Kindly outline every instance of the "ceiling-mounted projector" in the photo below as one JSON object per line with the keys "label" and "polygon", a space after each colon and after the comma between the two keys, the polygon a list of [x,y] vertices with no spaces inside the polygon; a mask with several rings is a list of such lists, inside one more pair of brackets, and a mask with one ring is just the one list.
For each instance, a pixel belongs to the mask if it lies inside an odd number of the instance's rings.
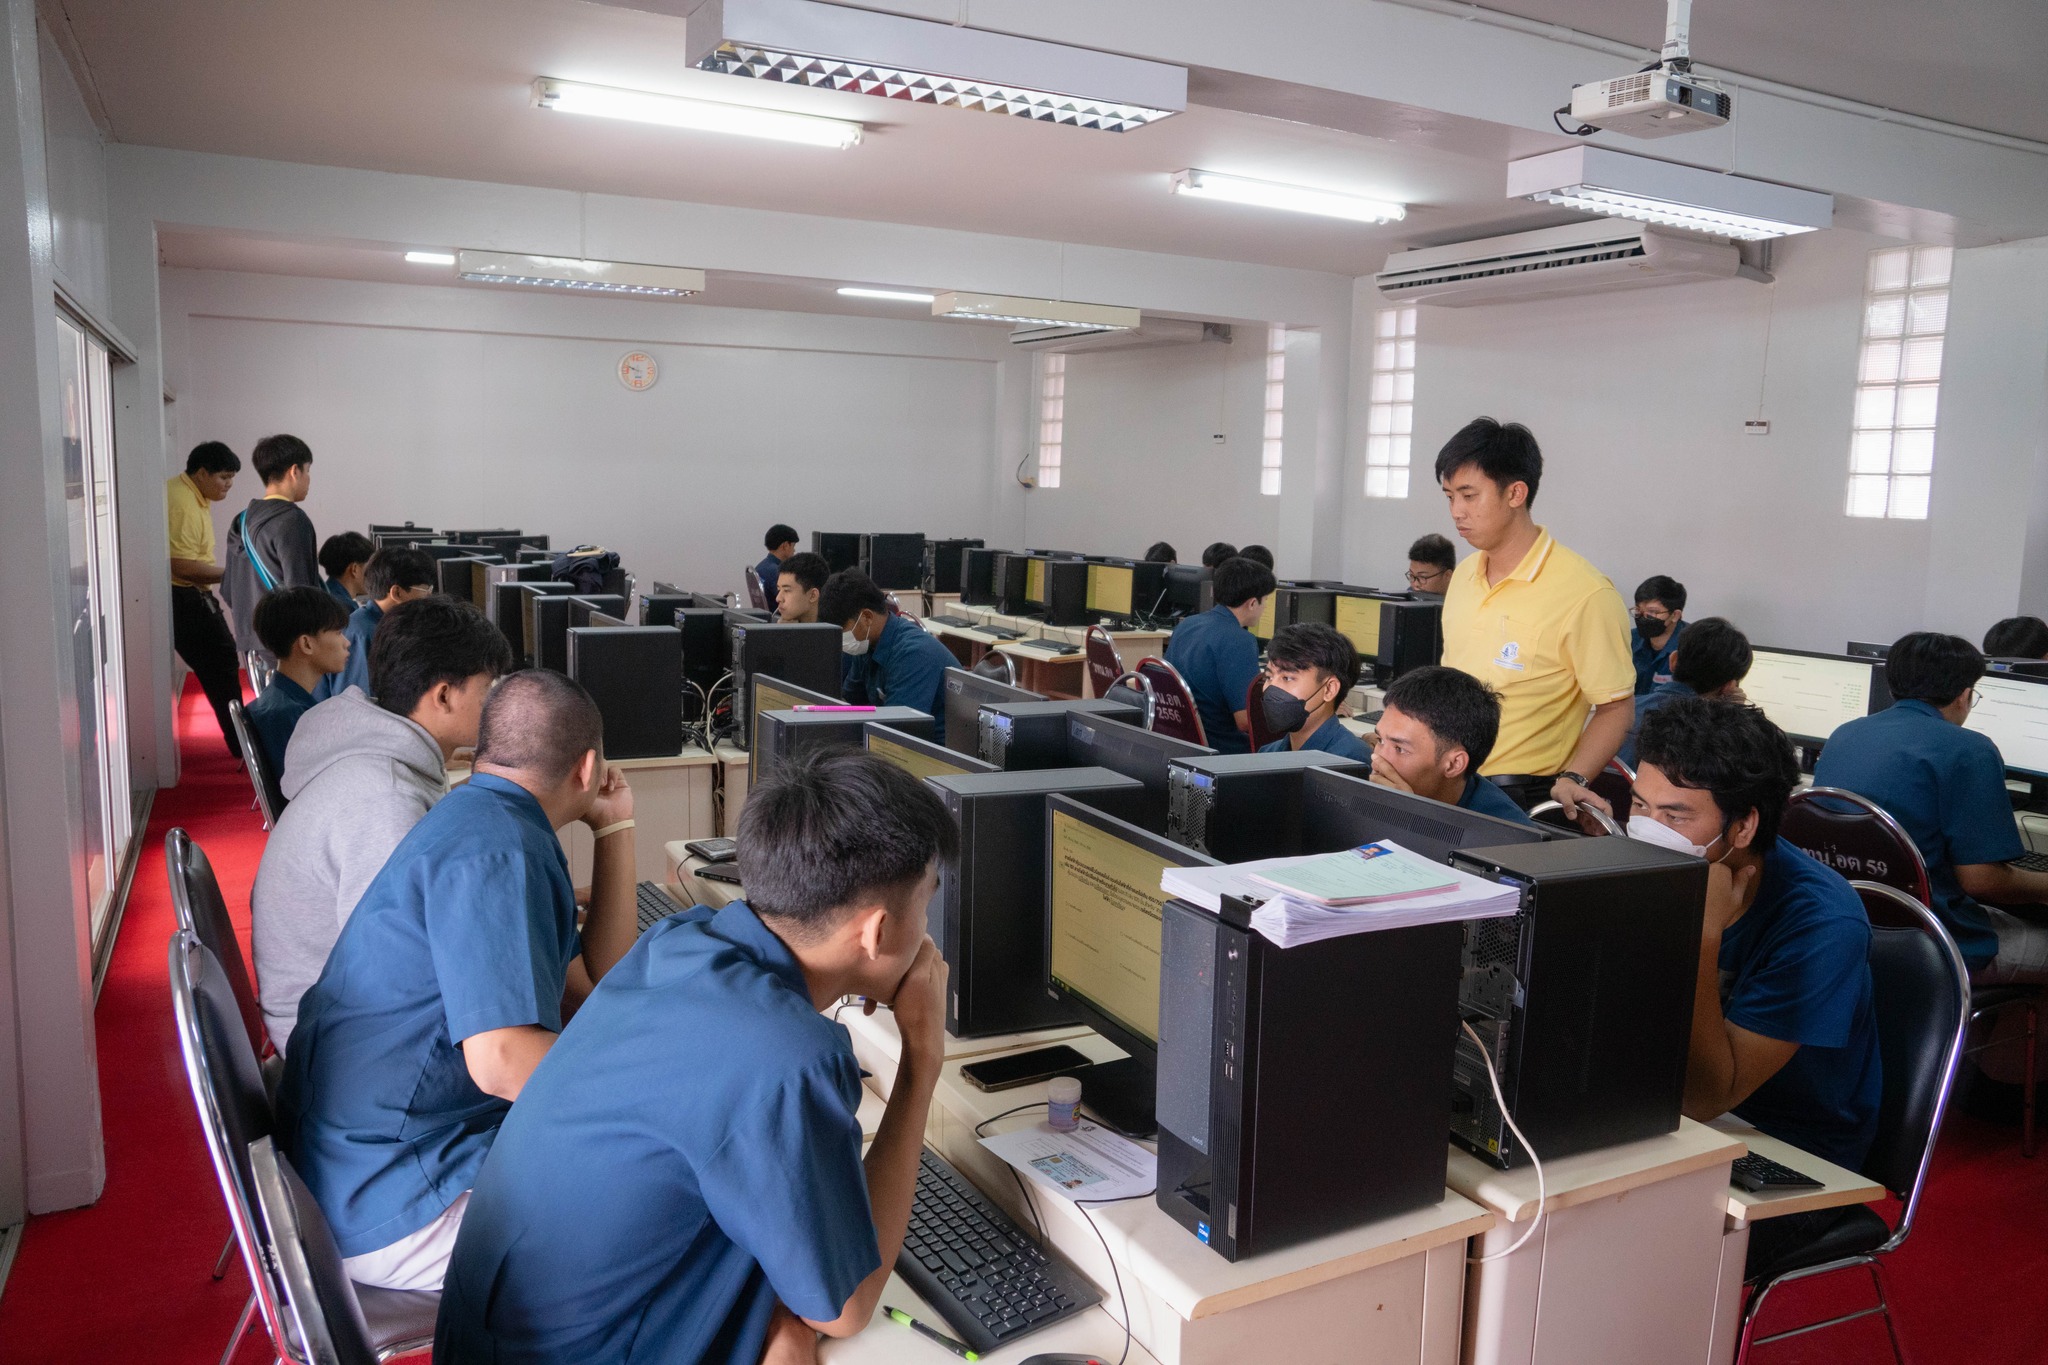
{"label": "ceiling-mounted projector", "polygon": [[1574,86],[1570,105],[1557,111],[1560,128],[1567,114],[1581,126],[1565,130],[1581,137],[1603,130],[1651,139],[1719,127],[1729,122],[1733,114],[1733,97],[1714,83],[1693,74],[1689,51],[1689,17],[1691,0],[1668,0],[1666,37],[1659,62],[1632,74]]}

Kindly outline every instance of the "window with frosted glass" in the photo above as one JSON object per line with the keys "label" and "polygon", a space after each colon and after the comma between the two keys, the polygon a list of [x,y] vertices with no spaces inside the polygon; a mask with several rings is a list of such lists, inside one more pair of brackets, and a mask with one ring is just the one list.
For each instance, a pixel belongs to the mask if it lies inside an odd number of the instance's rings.
{"label": "window with frosted glass", "polygon": [[1042,356],[1039,407],[1039,431],[1037,451],[1038,488],[1057,489],[1061,484],[1063,445],[1063,413],[1066,358],[1062,353]]}
{"label": "window with frosted glass", "polygon": [[1952,252],[1947,246],[1885,249],[1870,253],[1851,438],[1846,512],[1851,517],[1926,519],[1930,503],[1939,389],[1948,307]]}
{"label": "window with frosted glass", "polygon": [[1274,326],[1269,329],[1269,343],[1267,355],[1263,438],[1261,452],[1260,490],[1263,495],[1277,496],[1281,490],[1283,455],[1283,418],[1285,379],[1285,327]]}
{"label": "window with frosted glass", "polygon": [[1409,490],[1417,321],[1416,305],[1379,309],[1375,316],[1372,349],[1364,495],[1376,498],[1407,498]]}

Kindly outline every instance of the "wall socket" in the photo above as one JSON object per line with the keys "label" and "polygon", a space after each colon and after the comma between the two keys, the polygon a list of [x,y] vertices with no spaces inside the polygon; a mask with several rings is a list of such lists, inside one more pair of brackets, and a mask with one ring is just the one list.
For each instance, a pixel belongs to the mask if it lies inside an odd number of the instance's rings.
{"label": "wall socket", "polygon": [[1768,419],[1754,419],[1743,422],[1744,434],[1756,436],[1768,435],[1770,431],[1770,423]]}

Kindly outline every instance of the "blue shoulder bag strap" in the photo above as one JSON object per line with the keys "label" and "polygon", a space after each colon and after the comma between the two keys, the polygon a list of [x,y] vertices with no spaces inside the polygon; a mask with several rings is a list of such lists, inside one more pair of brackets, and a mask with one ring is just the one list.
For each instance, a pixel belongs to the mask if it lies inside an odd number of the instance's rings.
{"label": "blue shoulder bag strap", "polygon": [[246,523],[247,509],[236,515],[233,525],[240,537],[244,551],[256,573],[262,586],[266,592],[275,591],[277,587],[276,579],[263,563],[254,546]]}

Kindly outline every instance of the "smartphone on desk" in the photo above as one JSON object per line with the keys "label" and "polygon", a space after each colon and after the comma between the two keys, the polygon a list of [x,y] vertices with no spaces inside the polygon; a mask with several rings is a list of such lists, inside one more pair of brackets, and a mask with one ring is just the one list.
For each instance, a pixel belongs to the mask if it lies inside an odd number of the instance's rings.
{"label": "smartphone on desk", "polygon": [[1094,1065],[1091,1060],[1070,1046],[1054,1045],[964,1065],[961,1070],[962,1077],[981,1091],[992,1092],[1014,1088],[1062,1075],[1078,1075]]}

